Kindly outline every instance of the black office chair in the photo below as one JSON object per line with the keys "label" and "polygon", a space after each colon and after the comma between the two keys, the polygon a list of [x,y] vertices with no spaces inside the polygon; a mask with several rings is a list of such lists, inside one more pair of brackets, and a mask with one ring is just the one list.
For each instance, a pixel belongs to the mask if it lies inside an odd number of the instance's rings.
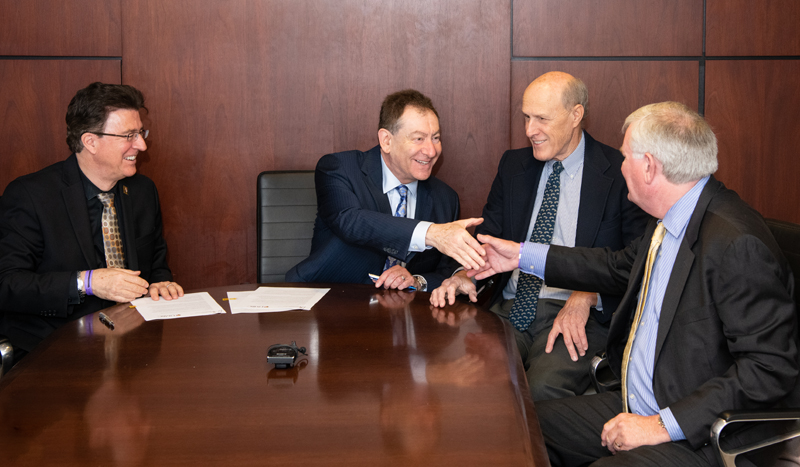
{"label": "black office chair", "polygon": [[[5,372],[9,371],[13,363],[13,348],[11,345],[9,340],[4,336],[0,335],[0,377],[2,377]],[[3,212],[2,198],[0,195],[0,216],[2,216]],[[1,309],[0,313],[2,313]]]}
{"label": "black office chair", "polygon": [[314,171],[269,171],[259,174],[257,192],[257,220],[258,254],[257,277],[259,283],[284,282],[286,272],[299,262],[307,257],[310,252],[317,206],[314,178]]}
{"label": "black office chair", "polygon": [[0,336],[0,378],[2,378],[3,374],[10,370],[12,366],[14,361],[13,356],[14,352],[9,340],[5,336]]}
{"label": "black office chair", "polygon": [[[747,453],[800,437],[800,408],[787,408],[757,411],[745,410],[727,411],[721,414],[712,426],[711,433],[711,441],[716,450],[721,464],[726,467],[734,467],[736,456]],[[766,219],[767,224],[788,261],[791,268],[794,273],[795,286],[794,293],[795,304],[800,303],[800,225],[788,222],[771,219]],[[767,438],[748,445],[729,450],[719,445],[725,428],[731,425],[776,424],[794,422],[789,428],[777,434],[772,434]]]}

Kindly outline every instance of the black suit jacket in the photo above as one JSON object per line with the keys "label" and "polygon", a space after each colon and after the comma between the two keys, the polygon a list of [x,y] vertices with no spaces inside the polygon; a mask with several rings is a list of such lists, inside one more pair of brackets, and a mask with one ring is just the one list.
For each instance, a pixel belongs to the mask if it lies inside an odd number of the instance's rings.
{"label": "black suit jacket", "polygon": [[[712,176],[701,194],[689,223],[670,276],[661,311],[656,345],[653,390],[660,408],[669,407],[688,440],[695,449],[708,442],[710,426],[720,413],[726,410],[757,409],[788,403],[794,406],[800,404],[800,388],[796,387],[799,369],[797,318],[793,296],[794,280],[787,262],[760,215]],[[551,285],[589,290],[614,290],[624,295],[610,326],[607,349],[611,369],[620,376],[622,357],[637,303],[648,249],[657,222],[653,219],[642,236],[623,250],[551,247],[546,261],[545,280]]]}
{"label": "black suit jacket", "polygon": [[411,273],[422,275],[428,281],[428,291],[438,287],[444,278],[448,264],[437,250],[431,249],[418,253],[408,251],[413,231],[421,220],[437,223],[447,223],[457,219],[459,210],[458,194],[443,182],[432,176],[427,180],[419,181],[415,219],[394,217],[387,195],[382,192],[381,148],[377,146],[367,152],[350,151],[323,156],[317,164],[315,178],[318,206],[310,256],[287,272],[286,281],[293,282],[371,283],[367,273],[381,274],[388,255],[402,259]]}
{"label": "black suit jacket", "polygon": [[[3,315],[0,324],[0,333],[9,337],[13,345],[29,351],[55,329],[66,322],[96,311],[113,304],[90,295],[79,305],[68,305],[68,295],[73,285],[70,280],[76,271],[103,268],[103,258],[99,258],[95,251],[84,189],[76,156],[73,154],[67,159],[35,173],[18,178],[9,184],[3,195],[0,222],[0,309]],[[156,187],[148,177],[137,174],[118,182],[123,188],[120,198],[126,260],[129,269],[141,271],[141,276],[150,283],[173,279],[166,260],[167,246],[163,237],[160,207]]]}
{"label": "black suit jacket", "polygon": [[[576,246],[595,247],[607,247],[613,250],[621,249],[642,233],[650,217],[627,198],[628,192],[626,183],[621,173],[622,153],[595,140],[585,131],[585,155],[575,242]],[[483,212],[484,222],[476,228],[476,232],[518,242],[528,241],[527,232],[533,212],[538,186],[545,163],[534,158],[531,147],[507,151],[502,158]],[[608,322],[619,301],[619,296],[602,291],[603,313],[593,309],[596,319],[602,323]],[[507,272],[497,276],[497,285],[490,303],[497,303],[512,274]]]}

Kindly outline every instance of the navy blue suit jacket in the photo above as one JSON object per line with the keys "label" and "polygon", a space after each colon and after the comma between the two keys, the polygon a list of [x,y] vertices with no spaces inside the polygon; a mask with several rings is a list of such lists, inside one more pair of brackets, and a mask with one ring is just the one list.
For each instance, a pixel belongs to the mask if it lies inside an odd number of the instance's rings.
{"label": "navy blue suit jacket", "polygon": [[449,266],[446,257],[433,248],[417,254],[408,250],[414,228],[422,220],[438,223],[452,222],[458,218],[459,206],[458,194],[443,182],[432,176],[427,180],[419,181],[415,219],[394,217],[387,195],[382,192],[381,148],[377,146],[366,152],[350,151],[326,155],[321,158],[316,167],[315,179],[318,207],[310,256],[287,272],[286,281],[295,282],[371,283],[367,273],[381,274],[388,255],[404,260],[410,273],[422,275],[428,281],[428,290],[432,290],[440,285]]}
{"label": "navy blue suit jacket", "polygon": [[[52,165],[38,172],[20,177],[9,184],[3,195],[0,218],[0,333],[8,336],[14,346],[29,351],[56,328],[67,322],[114,304],[90,295],[79,305],[68,305],[70,280],[77,271],[104,267],[104,259],[98,257],[94,247],[85,193],[75,154],[63,161]],[[117,182],[126,189],[120,197],[124,247],[128,269],[141,271],[141,277],[150,282],[173,280],[166,260],[167,246],[162,234],[162,223],[158,194],[154,183],[147,177],[137,174]]]}
{"label": "navy blue suit jacket", "polygon": [[[627,198],[628,192],[626,183],[621,172],[623,157],[619,151],[595,140],[585,131],[585,154],[575,244],[579,246],[592,247],[606,247],[619,251],[642,233],[650,217]],[[503,155],[482,215],[484,222],[476,228],[476,232],[518,242],[528,241],[527,232],[533,212],[537,190],[545,163],[534,158],[532,148],[509,150]],[[618,295],[602,294],[603,312],[592,309],[598,322],[608,322],[620,299]],[[496,278],[497,286],[490,302],[495,303],[499,301],[512,273],[507,271]]]}

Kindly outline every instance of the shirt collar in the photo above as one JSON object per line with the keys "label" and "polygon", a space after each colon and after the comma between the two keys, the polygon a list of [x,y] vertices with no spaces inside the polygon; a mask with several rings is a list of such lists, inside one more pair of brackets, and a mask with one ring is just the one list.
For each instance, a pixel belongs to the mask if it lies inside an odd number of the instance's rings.
{"label": "shirt collar", "polygon": [[382,154],[380,158],[382,171],[382,190],[384,194],[388,193],[401,185],[405,185],[409,191],[409,195],[415,195],[417,190],[418,180],[412,181],[414,182],[404,184],[399,181],[385,163]]}
{"label": "shirt collar", "polygon": [[[85,195],[87,201],[95,197],[100,193],[103,193],[103,191],[97,187],[94,183],[90,181],[86,175],[79,169],[79,172],[83,186]],[[112,193],[117,197],[117,187],[120,183],[116,183],[107,193]]]}
{"label": "shirt collar", "polygon": [[[568,157],[561,161],[565,171],[570,178],[574,178],[582,166],[584,161],[585,149],[585,139],[582,131],[581,131],[579,144]],[[552,160],[547,163],[551,169],[555,161]]]}
{"label": "shirt collar", "polygon": [[687,226],[701,194],[710,177],[707,175],[701,179],[670,208],[662,221],[667,231],[672,236],[679,239],[683,234],[683,232]]}

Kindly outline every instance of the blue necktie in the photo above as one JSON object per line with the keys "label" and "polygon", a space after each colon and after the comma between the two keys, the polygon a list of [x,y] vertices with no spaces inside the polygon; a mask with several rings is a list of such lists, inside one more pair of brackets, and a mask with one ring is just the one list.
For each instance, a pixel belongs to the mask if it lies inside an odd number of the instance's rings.
{"label": "blue necktie", "polygon": [[[396,217],[406,217],[407,211],[407,201],[408,187],[404,185],[400,185],[397,189],[400,195],[400,202],[399,202],[394,215]],[[384,271],[400,263],[400,260],[391,256],[388,256],[385,263]]]}
{"label": "blue necktie", "polygon": [[[542,203],[540,207],[530,241],[545,244],[550,244],[552,238],[558,207],[560,192],[560,174],[563,170],[562,162],[556,161],[553,165],[553,170],[547,181]],[[510,312],[509,319],[516,329],[524,333],[535,319],[539,295],[543,281],[534,275],[520,272],[516,292],[515,301]]]}

